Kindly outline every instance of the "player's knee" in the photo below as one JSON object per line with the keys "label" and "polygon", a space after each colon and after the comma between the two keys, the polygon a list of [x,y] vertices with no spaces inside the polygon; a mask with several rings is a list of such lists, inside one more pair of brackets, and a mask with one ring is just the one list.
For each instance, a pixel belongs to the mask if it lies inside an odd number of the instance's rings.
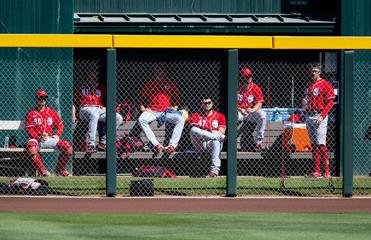
{"label": "player's knee", "polygon": [[146,124],[148,124],[148,120],[144,117],[142,116],[144,115],[140,115],[138,119],[138,123],[142,126]]}
{"label": "player's knee", "polygon": [[61,141],[58,141],[57,145],[58,149],[59,149],[63,152],[69,155],[72,155],[73,149],[71,143],[67,142],[69,141],[63,140],[59,140]]}
{"label": "player's knee", "polygon": [[30,155],[34,155],[38,154],[39,148],[38,150],[38,145],[37,141],[33,140],[31,140],[27,143],[26,150]]}
{"label": "player's knee", "polygon": [[120,126],[122,124],[123,120],[123,118],[120,114],[116,113],[116,126]]}

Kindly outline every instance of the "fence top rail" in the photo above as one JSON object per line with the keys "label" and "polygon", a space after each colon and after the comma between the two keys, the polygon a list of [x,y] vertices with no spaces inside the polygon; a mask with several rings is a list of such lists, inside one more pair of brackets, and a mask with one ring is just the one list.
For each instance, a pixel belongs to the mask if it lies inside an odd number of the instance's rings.
{"label": "fence top rail", "polygon": [[330,36],[326,37],[320,36],[242,36],[188,35],[122,35],[78,34],[0,34],[0,47],[9,47],[7,48],[24,47],[53,48],[204,48],[209,49],[213,48],[220,49],[229,49],[233,48],[242,49],[306,49],[310,50],[317,49],[347,50],[367,49],[371,49],[371,36]]}

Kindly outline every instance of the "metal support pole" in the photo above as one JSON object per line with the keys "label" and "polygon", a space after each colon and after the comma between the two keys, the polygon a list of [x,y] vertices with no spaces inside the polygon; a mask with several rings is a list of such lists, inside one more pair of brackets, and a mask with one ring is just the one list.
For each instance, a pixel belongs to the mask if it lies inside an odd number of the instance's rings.
{"label": "metal support pole", "polygon": [[227,191],[226,195],[229,197],[235,197],[237,194],[237,102],[238,80],[238,49],[229,49],[228,52],[228,100],[227,123],[227,160]]}
{"label": "metal support pole", "polygon": [[106,159],[107,163],[106,186],[106,195],[109,197],[114,197],[116,194],[116,131],[116,49],[107,49],[106,73],[107,81],[107,105],[106,112],[107,136],[107,140]]}
{"label": "metal support pole", "polygon": [[354,139],[353,132],[354,134],[353,115],[353,90],[354,80],[353,76],[354,70],[354,51],[344,51],[344,76],[342,86],[343,86],[342,111],[343,116],[342,119],[341,132],[343,133],[341,137],[342,144],[341,145],[341,158],[343,174],[343,197],[352,197],[353,177],[353,164],[354,148],[353,150]]}

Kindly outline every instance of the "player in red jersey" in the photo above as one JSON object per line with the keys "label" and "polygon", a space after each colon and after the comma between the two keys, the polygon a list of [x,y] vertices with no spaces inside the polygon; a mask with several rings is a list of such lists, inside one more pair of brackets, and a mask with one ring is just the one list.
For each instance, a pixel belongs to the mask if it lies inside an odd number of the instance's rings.
{"label": "player in red jersey", "polygon": [[312,151],[315,165],[313,173],[309,176],[317,178],[322,177],[320,166],[321,156],[323,159],[325,172],[324,176],[328,178],[331,174],[329,163],[330,156],[329,155],[329,151],[326,146],[326,139],[328,120],[328,114],[334,105],[335,95],[331,84],[326,80],[321,77],[321,69],[318,65],[311,69],[311,77],[313,82],[306,91],[306,95],[303,100],[303,104],[306,111],[306,124],[312,147]]}
{"label": "player in red jersey", "polygon": [[[156,70],[156,78],[145,83],[140,93],[141,101],[141,108],[142,114],[138,117],[138,122],[147,138],[154,147],[155,147],[156,151],[160,153],[164,151],[170,154],[174,152],[179,142],[183,129],[185,121],[181,113],[178,109],[180,102],[180,95],[175,81],[165,79],[164,68],[160,65]],[[164,147],[157,139],[149,125],[149,124],[156,120],[160,123],[168,122],[174,125],[174,129],[168,146]]]}
{"label": "player in red jersey", "polygon": [[243,68],[241,71],[241,75],[239,80],[238,93],[238,121],[251,121],[257,123],[256,128],[257,132],[256,139],[256,145],[255,147],[257,151],[260,151],[262,147],[262,143],[264,139],[264,134],[266,126],[266,113],[262,110],[262,106],[264,101],[263,93],[259,85],[258,85],[252,81],[252,71],[248,68]]}
{"label": "player in red jersey", "polygon": [[48,97],[47,93],[43,90],[37,90],[36,97],[37,103],[35,109],[26,114],[25,128],[28,135],[31,139],[28,141],[26,149],[40,175],[45,176],[49,176],[50,174],[46,169],[42,161],[39,150],[45,148],[58,149],[60,152],[57,164],[55,171],[57,176],[69,176],[70,174],[66,169],[67,163],[70,159],[73,151],[72,146],[68,141],[60,139],[60,137],[64,129],[64,125],[61,119],[55,110],[46,106],[46,101]]}
{"label": "player in red jersey", "polygon": [[226,121],[225,116],[221,113],[214,110],[212,101],[209,97],[205,97],[202,101],[202,113],[193,113],[189,119],[189,123],[191,127],[190,134],[192,143],[197,152],[209,152],[211,155],[211,164],[210,171],[207,177],[217,177],[219,174],[221,163],[220,158],[220,154],[223,146],[223,142],[225,138],[226,125]]}
{"label": "player in red jersey", "polygon": [[[80,113],[80,119],[88,124],[88,146],[87,151],[92,153],[98,150],[106,151],[106,109],[105,105],[106,91],[106,85],[99,82],[95,74],[91,74],[91,77],[87,83],[81,88]],[[116,128],[122,124],[123,120],[122,116],[118,113],[120,109],[116,109]],[[96,135],[98,129],[99,135],[99,143],[96,149]],[[104,126],[98,127],[99,122]]]}

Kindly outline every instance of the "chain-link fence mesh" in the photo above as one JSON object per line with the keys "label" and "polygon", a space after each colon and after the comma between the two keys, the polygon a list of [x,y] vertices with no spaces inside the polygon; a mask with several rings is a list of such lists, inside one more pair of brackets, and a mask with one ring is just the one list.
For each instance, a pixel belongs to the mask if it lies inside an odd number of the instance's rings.
{"label": "chain-link fence mesh", "polygon": [[[329,52],[324,53],[310,52],[293,53],[288,52],[264,53],[249,52],[241,55],[240,70],[247,68],[253,73],[246,78],[240,77],[239,92],[239,106],[252,108],[264,99],[261,110],[251,113],[246,113],[244,109],[239,109],[238,125],[239,145],[238,174],[240,178],[238,182],[238,193],[243,194],[255,193],[262,194],[283,194],[304,196],[308,195],[337,194],[341,193],[341,180],[339,176],[339,159],[337,155],[338,135],[336,116],[337,98],[335,98],[335,105],[321,124],[314,122],[323,111],[326,100],[316,100],[323,95],[325,99],[334,97],[338,89],[336,62],[336,54]],[[324,79],[316,82],[322,82],[309,89],[314,82],[311,71],[316,64],[321,66],[321,78],[329,80],[329,86],[336,87],[334,92],[332,88],[327,90]],[[248,81],[251,76],[253,84],[248,85],[243,83]],[[303,98],[307,99],[307,103],[303,106]],[[250,176],[245,181],[243,176]],[[262,98],[259,93],[260,88],[263,96]]]}
{"label": "chain-link fence mesh", "polygon": [[[2,84],[1,119],[1,138],[4,144],[1,149],[0,164],[1,183],[9,184],[13,179],[21,178],[43,179],[48,183],[49,194],[70,195],[105,194],[105,176],[90,176],[86,174],[82,177],[74,177],[79,174],[72,153],[73,135],[75,127],[74,108],[74,95],[77,85],[74,86],[74,74],[77,82],[85,77],[90,70],[92,66],[96,67],[97,63],[91,60],[79,59],[72,61],[72,50],[52,49],[15,49],[14,54],[7,51],[2,51],[2,58],[0,62],[0,77]],[[18,184],[7,189],[16,193],[22,193],[24,187],[29,187],[30,180],[26,179],[19,179]],[[43,194],[44,192],[33,192],[27,189],[32,194]],[[59,142],[54,134],[60,135]],[[42,100],[47,94],[47,100]],[[44,103],[50,109],[43,107]],[[40,150],[40,155],[36,152]],[[62,126],[59,119],[63,122]],[[23,185],[20,189],[19,184]]]}
{"label": "chain-link fence mesh", "polygon": [[[224,194],[226,185],[225,174],[221,167],[220,153],[222,151],[225,127],[225,116],[215,112],[225,110],[226,104],[225,100],[226,90],[222,88],[222,63],[221,56],[210,52],[203,54],[199,52],[165,51],[151,51],[136,51],[132,52],[124,51],[119,57],[117,70],[118,96],[118,101],[122,106],[121,112],[125,121],[121,128],[123,137],[120,142],[123,146],[119,150],[120,158],[118,162],[119,174],[129,174],[129,178],[123,178],[119,183],[119,189],[125,194],[137,195],[138,188],[127,189],[128,182],[145,177],[158,177],[154,182],[154,189],[160,194],[187,195],[202,194],[207,195]],[[204,178],[215,175],[224,176],[216,178]],[[218,131],[222,129],[220,133],[213,133],[212,130]]]}
{"label": "chain-link fence mesh", "polygon": [[369,194],[371,186],[370,180],[371,178],[371,104],[371,84],[369,79],[371,74],[371,51],[355,51],[354,80],[354,135],[354,143],[353,176],[353,194]]}
{"label": "chain-link fence mesh", "polygon": [[[225,132],[227,117],[227,70],[225,51],[197,50],[131,50],[125,49],[117,53],[117,187],[119,195],[151,195],[153,189],[155,195],[224,195],[226,191],[227,158]],[[63,50],[53,55],[47,50],[33,50],[24,49],[4,56],[0,62],[0,77],[3,88],[1,107],[0,136],[5,146],[0,148],[0,180],[7,183],[17,177],[41,178],[49,182],[49,194],[75,195],[105,194],[106,168],[105,141],[106,137],[105,111],[106,77],[106,54],[104,50],[79,49],[74,51],[74,62],[70,50]],[[294,51],[240,51],[239,70],[247,68],[252,72],[252,81],[260,87],[264,100],[260,114],[242,112],[254,107],[258,97],[248,92],[248,77],[240,78],[238,98],[240,115],[238,123],[237,178],[238,194],[283,195],[307,196],[340,194],[343,190],[339,155],[340,127],[338,102],[339,82],[338,57],[336,52]],[[368,51],[357,52],[355,67],[355,99],[354,194],[369,193],[369,177],[371,166],[369,158],[369,142],[370,128],[369,110],[370,86],[367,80],[370,68]],[[43,88],[49,96],[45,104],[54,109],[64,122],[64,131],[60,138],[72,144],[75,153],[64,168],[69,143],[48,146],[40,144],[42,164],[51,175],[44,178],[40,176],[45,173],[37,162],[37,158],[28,151],[32,137],[25,130],[25,123],[29,128],[39,124],[38,117],[30,118],[35,124],[26,123],[26,114],[37,107],[36,91]],[[314,63],[320,63],[322,78],[327,79],[335,94],[334,105],[326,118],[327,126],[325,142],[312,138],[310,133],[324,134],[308,129],[309,117],[318,118],[318,111],[323,111],[322,104],[305,110],[302,99],[309,94],[304,91],[313,83],[311,76]],[[321,85],[310,90],[312,97],[320,96],[327,88]],[[50,124],[50,120],[46,117],[41,123]],[[325,167],[328,158],[329,168]],[[62,151],[62,158],[57,157]]]}

